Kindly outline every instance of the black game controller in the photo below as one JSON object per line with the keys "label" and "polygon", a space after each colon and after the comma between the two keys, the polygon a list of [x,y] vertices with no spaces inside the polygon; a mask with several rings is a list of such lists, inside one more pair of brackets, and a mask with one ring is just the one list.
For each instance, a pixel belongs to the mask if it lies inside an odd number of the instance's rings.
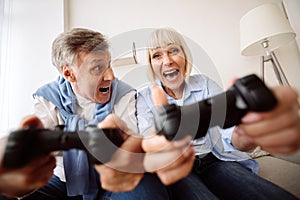
{"label": "black game controller", "polygon": [[182,138],[187,135],[192,135],[196,139],[205,136],[209,128],[216,126],[223,128],[228,128],[241,123],[241,118],[249,111],[256,111],[258,112],[271,110],[277,105],[277,101],[274,95],[256,75],[252,74],[237,80],[234,85],[225,92],[191,105],[183,106],[178,106],[174,104],[170,104],[157,109],[157,111],[154,116],[154,122],[158,133],[165,136],[169,140]]}
{"label": "black game controller", "polygon": [[99,129],[95,126],[88,126],[86,131],[68,132],[60,130],[38,129],[21,129],[10,133],[8,137],[3,159],[2,164],[4,168],[12,169],[24,166],[35,157],[40,155],[47,154],[53,151],[69,150],[74,148],[86,151],[90,162],[96,164],[100,164],[109,161],[112,155],[124,141],[124,139],[119,129]]}

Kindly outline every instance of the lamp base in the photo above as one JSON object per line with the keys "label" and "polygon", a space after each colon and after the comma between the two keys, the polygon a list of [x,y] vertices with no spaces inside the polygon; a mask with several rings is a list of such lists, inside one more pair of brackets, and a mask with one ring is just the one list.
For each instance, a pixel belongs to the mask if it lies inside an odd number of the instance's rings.
{"label": "lamp base", "polygon": [[261,77],[264,82],[264,66],[265,62],[267,62],[271,61],[272,65],[273,65],[273,69],[275,73],[276,77],[278,81],[281,85],[290,85],[284,73],[284,72],[281,67],[274,52],[272,50],[269,55],[261,57]]}

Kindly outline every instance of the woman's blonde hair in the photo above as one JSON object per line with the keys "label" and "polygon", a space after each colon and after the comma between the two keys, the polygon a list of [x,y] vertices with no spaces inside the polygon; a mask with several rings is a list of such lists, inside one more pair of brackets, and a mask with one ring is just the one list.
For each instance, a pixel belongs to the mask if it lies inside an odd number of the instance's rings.
{"label": "woman's blonde hair", "polygon": [[148,40],[147,53],[147,57],[150,74],[152,79],[155,80],[155,74],[152,67],[151,60],[151,52],[155,49],[159,47],[163,47],[168,45],[171,44],[175,44],[180,46],[184,54],[186,62],[185,63],[186,78],[188,78],[191,72],[192,68],[192,56],[190,51],[182,35],[175,30],[171,28],[161,28],[154,30],[151,34]]}

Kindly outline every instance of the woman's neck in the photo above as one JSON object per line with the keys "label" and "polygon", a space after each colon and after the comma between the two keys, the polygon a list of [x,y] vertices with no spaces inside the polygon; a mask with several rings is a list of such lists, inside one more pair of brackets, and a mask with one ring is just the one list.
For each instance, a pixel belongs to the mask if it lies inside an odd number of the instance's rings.
{"label": "woman's neck", "polygon": [[174,90],[172,90],[168,88],[163,86],[163,88],[168,95],[177,100],[177,99],[181,99],[183,95],[184,83],[180,86],[180,87]]}

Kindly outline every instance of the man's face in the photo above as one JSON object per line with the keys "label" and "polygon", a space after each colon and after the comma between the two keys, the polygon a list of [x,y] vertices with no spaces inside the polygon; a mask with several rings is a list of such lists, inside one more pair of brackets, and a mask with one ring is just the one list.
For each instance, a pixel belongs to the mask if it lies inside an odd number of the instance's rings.
{"label": "man's face", "polygon": [[108,102],[110,100],[111,92],[111,86],[112,82],[115,78],[112,70],[110,66],[111,57],[109,51],[97,51],[93,52],[88,53],[82,52],[78,55],[78,60],[77,65],[72,67],[72,70],[75,77],[75,81],[69,81],[73,84],[73,88],[81,96],[90,100],[94,102],[103,104]]}

